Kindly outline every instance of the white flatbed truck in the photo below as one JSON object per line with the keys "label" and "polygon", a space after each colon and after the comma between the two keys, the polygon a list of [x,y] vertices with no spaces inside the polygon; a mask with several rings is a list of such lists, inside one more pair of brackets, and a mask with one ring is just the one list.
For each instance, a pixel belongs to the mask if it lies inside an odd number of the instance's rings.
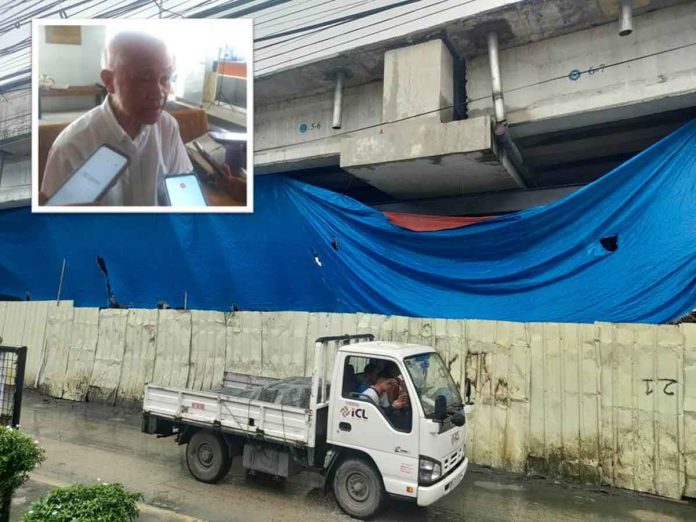
{"label": "white flatbed truck", "polygon": [[[466,384],[467,403],[463,405],[460,392],[445,363],[432,347],[375,340],[370,334],[318,338],[315,344],[313,374],[306,387],[308,405],[291,405],[250,397],[256,388],[273,383],[274,379],[262,379],[234,374],[226,376],[228,387],[217,391],[197,391],[146,384],[143,407],[143,431],[163,437],[175,435],[178,443],[187,445],[186,453],[188,468],[196,479],[213,484],[228,474],[233,456],[243,455],[243,466],[249,470],[286,478],[307,469],[325,476],[325,488],[332,487],[337,503],[348,515],[364,519],[374,516],[391,496],[412,501],[424,507],[454,491],[466,473],[468,461],[465,451],[466,415],[471,411],[470,384]],[[408,406],[398,410],[378,405],[368,396],[358,391],[367,371],[375,367],[390,369],[408,393]],[[226,392],[241,384],[247,397]]]}

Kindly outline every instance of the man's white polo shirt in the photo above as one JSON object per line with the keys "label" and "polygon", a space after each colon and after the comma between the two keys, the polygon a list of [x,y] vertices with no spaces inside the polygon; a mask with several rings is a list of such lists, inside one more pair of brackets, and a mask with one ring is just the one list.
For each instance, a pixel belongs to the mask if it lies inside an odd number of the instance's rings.
{"label": "man's white polo shirt", "polygon": [[372,399],[375,404],[384,408],[390,407],[389,399],[386,394],[379,394],[372,386],[363,391],[362,394],[367,396]]}
{"label": "man's white polo shirt", "polygon": [[130,138],[115,119],[108,96],[104,102],[79,118],[64,129],[54,142],[48,155],[41,190],[49,198],[61,184],[75,172],[99,146],[106,144],[123,153],[130,158],[129,167],[114,187],[109,190],[101,200],[102,205],[122,206],[152,206],[157,204],[157,184],[160,178],[168,174],[191,172],[193,168],[179,133],[178,122],[164,110],[158,121],[151,125],[144,125],[134,139]]}

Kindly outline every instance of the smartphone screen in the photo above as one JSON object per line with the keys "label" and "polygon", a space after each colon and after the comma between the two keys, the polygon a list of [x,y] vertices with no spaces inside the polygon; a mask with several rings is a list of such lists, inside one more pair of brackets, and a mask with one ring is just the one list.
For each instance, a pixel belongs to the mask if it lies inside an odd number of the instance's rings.
{"label": "smartphone screen", "polygon": [[128,163],[128,157],[107,146],[102,145],[81,167],[65,182],[47,202],[46,205],[57,205],[88,204],[95,203],[98,199],[125,169]]}
{"label": "smartphone screen", "polygon": [[172,176],[165,178],[165,184],[171,207],[181,207],[185,206],[192,207],[207,206],[206,202],[197,178],[195,175],[191,174],[190,175]]}

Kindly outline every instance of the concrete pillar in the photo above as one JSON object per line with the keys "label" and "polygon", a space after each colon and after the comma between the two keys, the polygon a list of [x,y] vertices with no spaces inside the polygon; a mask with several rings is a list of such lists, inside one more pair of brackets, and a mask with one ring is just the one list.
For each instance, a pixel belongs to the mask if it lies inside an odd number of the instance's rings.
{"label": "concrete pillar", "polygon": [[419,115],[419,118],[448,122],[453,120],[453,58],[442,40],[437,39],[418,44],[385,52],[383,94],[383,122],[388,123]]}

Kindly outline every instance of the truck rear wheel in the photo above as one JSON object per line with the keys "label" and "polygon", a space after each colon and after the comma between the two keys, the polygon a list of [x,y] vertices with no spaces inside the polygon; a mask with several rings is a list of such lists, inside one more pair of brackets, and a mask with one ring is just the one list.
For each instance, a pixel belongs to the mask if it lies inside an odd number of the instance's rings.
{"label": "truck rear wheel", "polygon": [[191,438],[187,445],[186,456],[187,465],[190,472],[197,480],[208,483],[214,483],[220,480],[228,473],[231,466],[231,459],[227,445],[221,435],[207,431],[202,430],[195,433]]}
{"label": "truck rear wheel", "polygon": [[379,474],[372,465],[363,460],[355,458],[348,458],[339,464],[334,476],[333,483],[334,495],[341,509],[351,516],[361,519],[369,519],[379,512],[385,505],[387,497]]}

